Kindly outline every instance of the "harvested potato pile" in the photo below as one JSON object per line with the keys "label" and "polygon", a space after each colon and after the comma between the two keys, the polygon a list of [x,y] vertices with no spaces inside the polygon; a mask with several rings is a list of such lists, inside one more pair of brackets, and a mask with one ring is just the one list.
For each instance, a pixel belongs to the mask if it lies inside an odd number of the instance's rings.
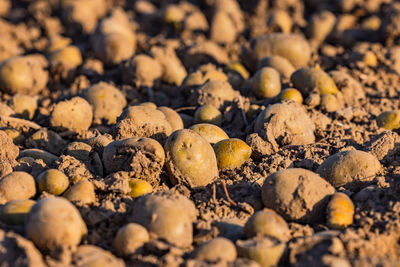
{"label": "harvested potato pile", "polygon": [[78,267],[101,266],[172,266],[176,267],[225,266],[230,267],[315,266],[398,266],[400,261],[400,135],[400,4],[395,0],[209,0],[205,1],[173,0],[0,0],[0,266],[67,266]]}

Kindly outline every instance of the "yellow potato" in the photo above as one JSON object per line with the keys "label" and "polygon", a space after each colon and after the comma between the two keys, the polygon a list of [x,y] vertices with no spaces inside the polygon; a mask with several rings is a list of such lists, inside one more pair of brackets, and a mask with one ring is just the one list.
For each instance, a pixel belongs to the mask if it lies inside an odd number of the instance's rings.
{"label": "yellow potato", "polygon": [[227,169],[231,169],[238,168],[245,162],[249,159],[252,153],[252,149],[243,141],[239,139],[234,138],[230,139],[226,139],[216,143],[213,147],[217,158],[218,168],[222,170]]}

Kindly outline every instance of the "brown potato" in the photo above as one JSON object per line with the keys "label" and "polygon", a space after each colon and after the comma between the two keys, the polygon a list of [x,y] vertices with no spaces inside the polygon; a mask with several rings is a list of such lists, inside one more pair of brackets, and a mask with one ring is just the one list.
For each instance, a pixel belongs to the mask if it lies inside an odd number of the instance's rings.
{"label": "brown potato", "polygon": [[272,32],[277,32],[290,33],[292,28],[292,20],[288,13],[286,11],[277,9],[279,10],[274,10],[268,15],[267,20],[267,26],[269,31]]}
{"label": "brown potato", "polygon": [[147,242],[150,240],[149,234],[145,227],[141,225],[133,223],[129,223],[119,229],[114,240],[114,247],[116,251],[119,256],[128,256],[134,253]]}
{"label": "brown potato", "polygon": [[187,72],[184,66],[180,60],[177,56],[174,50],[170,47],[163,48],[154,46],[151,49],[151,54],[160,64],[162,68],[162,74],[161,78],[164,82],[180,86],[187,75]]}
{"label": "brown potato", "polygon": [[289,79],[296,69],[295,68],[289,60],[284,57],[275,55],[273,55],[261,59],[258,63],[257,68],[258,70],[265,67],[270,67],[278,71],[281,76],[287,79]]}
{"label": "brown potato", "polygon": [[266,178],[262,187],[262,199],[265,206],[276,211],[287,220],[308,223],[312,223],[321,219],[327,204],[329,200],[329,196],[333,194],[335,190],[330,184],[319,176],[319,175],[308,170],[297,168],[292,168],[275,172]]}
{"label": "brown potato", "polygon": [[158,108],[161,112],[163,112],[167,120],[171,126],[171,131],[173,132],[177,130],[185,128],[184,127],[183,122],[181,118],[178,113],[174,110],[168,107],[163,106]]}
{"label": "brown potato", "polygon": [[37,98],[35,97],[30,96],[26,95],[17,94],[13,96],[12,101],[13,110],[15,111],[15,114],[25,119],[33,119],[34,116],[37,108]]}
{"label": "brown potato", "polygon": [[196,248],[194,252],[194,256],[196,259],[203,260],[209,262],[231,262],[235,260],[237,256],[236,248],[234,244],[228,239],[222,237],[218,237],[208,241],[204,243],[200,246]]}
{"label": "brown potato", "polygon": [[162,67],[158,61],[147,55],[142,54],[138,54],[126,61],[123,68],[124,70],[122,74],[123,80],[127,83],[135,85],[138,87],[144,86],[147,87],[152,87],[157,80],[161,78],[162,74]]}
{"label": "brown potato", "polygon": [[25,172],[16,171],[8,174],[0,178],[0,204],[2,204],[12,200],[24,200],[28,199],[32,197],[36,194],[36,186],[34,178],[29,174]]}
{"label": "brown potato", "polygon": [[81,180],[75,184],[70,187],[63,195],[65,198],[72,202],[75,202],[85,204],[90,204],[94,203],[96,199],[95,190],[95,189],[92,182],[85,180]]}
{"label": "brown potato", "polygon": [[169,174],[170,179],[173,184],[177,184],[181,183],[193,188],[206,186],[214,181],[218,176],[217,160],[212,147],[207,141],[193,130],[183,129],[175,132],[168,138],[165,145],[166,159],[166,164]]}
{"label": "brown potato", "polygon": [[116,257],[108,251],[104,250],[99,247],[92,245],[80,245],[76,250],[72,256],[72,261],[74,265],[72,266],[83,267],[101,267],[105,266],[120,267],[125,267],[124,261]]}
{"label": "brown potato", "polygon": [[222,129],[215,125],[206,123],[199,123],[201,124],[196,124],[190,127],[190,129],[196,132],[205,139],[212,145],[213,145],[223,140],[228,139],[229,139],[229,136]]}
{"label": "brown potato", "polygon": [[320,94],[331,94],[336,95],[339,91],[334,81],[327,73],[323,71],[318,68],[310,68],[306,67],[300,69],[293,73],[291,77],[291,81],[295,88],[299,89],[304,95],[310,94],[314,89],[318,90]]}
{"label": "brown potato", "polygon": [[56,66],[60,65],[63,69],[67,70],[71,70],[75,69],[81,65],[83,60],[82,57],[81,53],[78,47],[72,45],[68,45],[53,52],[49,55],[49,61],[52,66]]}
{"label": "brown potato", "polygon": [[194,123],[198,124],[203,123],[213,124],[219,126],[221,126],[223,118],[222,114],[215,106],[206,104],[196,109],[194,116]]}
{"label": "brown potato", "polygon": [[280,74],[275,69],[268,67],[263,67],[257,71],[252,79],[252,91],[257,97],[262,99],[265,98],[272,98],[278,95],[281,91],[281,87]]}
{"label": "brown potato", "polygon": [[55,132],[47,129],[45,128],[41,128],[41,129],[32,134],[26,141],[26,146],[29,148],[36,148],[45,150],[51,153],[56,155],[60,155],[62,152],[67,142],[59,135]]}
{"label": "brown potato", "polygon": [[27,200],[22,199],[18,200],[14,200],[8,201],[5,205],[0,208],[0,220],[8,224],[15,225],[24,225],[25,221],[26,218],[31,208],[35,203],[35,201],[31,200]]}

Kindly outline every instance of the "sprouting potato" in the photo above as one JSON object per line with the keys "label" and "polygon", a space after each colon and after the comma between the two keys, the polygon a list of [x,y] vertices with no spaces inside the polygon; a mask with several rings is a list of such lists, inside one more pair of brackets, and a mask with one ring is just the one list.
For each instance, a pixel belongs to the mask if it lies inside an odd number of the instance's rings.
{"label": "sprouting potato", "polygon": [[0,178],[0,204],[5,203],[12,200],[26,200],[32,197],[36,194],[36,187],[34,178],[28,173],[19,171],[15,171],[8,174]]}
{"label": "sprouting potato", "polygon": [[129,182],[129,186],[131,190],[128,195],[134,198],[136,198],[146,194],[151,193],[153,189],[150,183],[144,180],[138,179],[130,179]]}
{"label": "sprouting potato", "polygon": [[37,108],[37,99],[38,98],[27,95],[25,95],[17,94],[13,96],[12,101],[13,111],[14,109],[15,113],[23,118],[27,119],[31,119],[33,118]]}
{"label": "sprouting potato", "polygon": [[264,209],[257,212],[252,215],[246,223],[244,227],[244,232],[245,230],[246,237],[251,238],[255,236],[269,236],[277,239],[284,242],[288,241],[290,236],[290,232],[287,224],[285,220],[273,210],[269,209]]}
{"label": "sprouting potato", "polygon": [[[81,131],[88,130],[92,123],[93,113],[91,105],[84,99],[80,97],[74,97],[70,100],[62,101],[56,104],[50,118],[50,125],[56,129],[62,130],[77,131]],[[68,114],[68,116],[65,115]]]}
{"label": "sprouting potato", "polygon": [[382,168],[380,162],[371,154],[367,152],[356,150],[350,150],[337,153],[329,157],[318,167],[317,172],[328,181],[336,188],[342,186],[349,189],[356,189],[369,182],[372,181]]}
{"label": "sprouting potato", "polygon": [[336,95],[339,91],[333,79],[325,72],[318,68],[310,68],[306,67],[298,70],[291,75],[291,80],[294,85],[294,87],[302,92],[302,94],[307,95],[316,88],[320,94],[331,94]]}
{"label": "sprouting potato", "polygon": [[37,178],[37,180],[38,188],[39,192],[45,191],[51,194],[56,195],[60,195],[67,189],[69,185],[69,181],[67,176],[62,172],[56,169],[48,169],[40,174]]}
{"label": "sprouting potato", "polygon": [[261,238],[245,240],[237,240],[236,244],[238,251],[239,256],[251,259],[259,263],[261,267],[268,267],[277,266],[286,249],[286,244],[275,239],[265,237]]}
{"label": "sprouting potato", "polygon": [[116,122],[117,117],[120,115],[127,103],[125,97],[122,92],[112,85],[104,82],[100,82],[92,86],[85,91],[85,99],[92,105],[93,109],[93,123],[101,124],[104,120],[108,124],[112,124]]}
{"label": "sprouting potato", "polygon": [[289,60],[284,57],[275,55],[274,55],[263,58],[259,61],[257,65],[257,69],[259,70],[262,68],[266,67],[270,67],[278,71],[281,76],[287,79],[289,79],[295,70],[295,68]]}
{"label": "sprouting potato", "polygon": [[218,165],[218,168],[222,170],[227,169],[239,168],[243,163],[249,159],[252,153],[252,149],[242,140],[235,138],[230,139],[226,139],[221,141],[217,143],[213,146],[216,156]]}
{"label": "sprouting potato", "polygon": [[25,221],[26,217],[29,212],[31,208],[35,203],[35,201],[31,200],[22,199],[20,200],[13,200],[9,201],[3,205],[0,209],[0,220],[8,224],[15,225],[23,225]]}
{"label": "sprouting potato", "polygon": [[183,122],[181,118],[178,113],[174,110],[168,107],[163,106],[158,108],[159,111],[163,112],[167,120],[171,126],[171,131],[173,132],[177,130],[185,128],[184,127]]}
{"label": "sprouting potato", "polygon": [[273,209],[276,211],[287,220],[310,223],[320,220],[328,202],[330,196],[336,191],[327,181],[323,179],[317,174],[305,169],[297,168],[291,168],[275,172],[266,178],[262,187],[262,199],[265,207]]}
{"label": "sprouting potato", "polygon": [[382,113],[376,118],[377,124],[380,127],[389,130],[395,130],[400,128],[400,113],[397,111],[386,111]]}
{"label": "sprouting potato", "polygon": [[291,100],[297,102],[298,104],[302,104],[303,100],[303,98],[301,92],[296,89],[292,88],[288,88],[283,90],[282,90],[279,96],[281,100],[282,101],[287,100]]}
{"label": "sprouting potato", "polygon": [[39,249],[46,253],[54,251],[61,248],[75,248],[80,243],[82,236],[87,233],[87,228],[78,210],[66,199],[59,197],[48,197],[38,201],[31,209],[28,215],[25,226],[25,231],[28,239],[32,240]]}
{"label": "sprouting potato", "polygon": [[81,180],[75,184],[70,187],[63,195],[65,198],[72,202],[76,202],[84,204],[90,204],[94,203],[96,199],[95,190],[92,182],[85,180]]}
{"label": "sprouting potato", "polygon": [[222,124],[222,120],[223,120],[222,114],[215,106],[211,105],[203,105],[198,108],[195,112],[194,117],[194,121],[196,124],[203,123],[208,123],[213,124],[219,126]]}
{"label": "sprouting potato", "polygon": [[193,130],[183,129],[175,132],[168,138],[165,145],[166,159],[166,164],[169,174],[170,179],[173,184],[178,184],[182,183],[192,188],[201,187],[205,186],[213,182],[218,176],[217,160],[212,147],[207,141]]}
{"label": "sprouting potato", "polygon": [[328,205],[327,210],[327,222],[330,227],[336,229],[343,229],[352,224],[353,223],[354,211],[355,210],[354,205],[352,201],[346,194],[340,192],[334,194],[331,199]]}
{"label": "sprouting potato", "polygon": [[73,266],[86,267],[103,267],[107,266],[118,267],[125,267],[124,261],[116,257],[108,251],[104,250],[99,247],[92,245],[80,245],[76,250],[72,256],[72,260]]}
{"label": "sprouting potato", "polygon": [[236,246],[228,239],[221,237],[217,237],[206,242],[199,246],[194,252],[194,257],[199,260],[203,260],[209,262],[231,262],[235,260],[237,256]]}
{"label": "sprouting potato", "polygon": [[215,125],[206,123],[199,123],[201,124],[196,124],[190,127],[190,129],[195,131],[196,132],[205,139],[212,145],[216,144],[220,141],[227,139],[229,139],[229,136],[219,127]]}
{"label": "sprouting potato", "polygon": [[141,225],[134,223],[129,223],[119,229],[114,240],[114,247],[116,251],[119,256],[128,256],[134,253],[147,242],[150,240],[149,234],[145,227]]}
{"label": "sprouting potato", "polygon": [[0,90],[4,92],[12,95],[17,94],[36,95],[37,93],[45,88],[48,80],[48,72],[42,69],[48,65],[46,59],[41,56],[31,55],[33,56],[21,56],[13,57],[1,63],[0,68]]}
{"label": "sprouting potato", "polygon": [[275,69],[268,67],[264,67],[259,69],[256,73],[252,79],[252,90],[255,95],[260,98],[272,98],[278,95],[281,91],[281,87],[280,74]]}

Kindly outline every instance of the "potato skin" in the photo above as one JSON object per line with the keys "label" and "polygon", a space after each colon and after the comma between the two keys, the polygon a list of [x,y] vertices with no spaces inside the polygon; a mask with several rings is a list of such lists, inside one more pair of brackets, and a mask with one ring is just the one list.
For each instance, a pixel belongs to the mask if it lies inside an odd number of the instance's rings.
{"label": "potato skin", "polygon": [[329,157],[318,167],[317,172],[319,174],[332,184],[335,188],[342,186],[348,189],[358,189],[374,179],[377,174],[382,168],[380,163],[373,155],[363,151],[355,150],[350,150],[348,151],[343,151],[335,154]]}
{"label": "potato skin", "polygon": [[217,143],[213,146],[217,159],[218,168],[222,170],[227,169],[239,168],[243,163],[249,159],[252,153],[252,149],[242,140],[235,138],[230,139],[226,139],[221,141]]}
{"label": "potato skin", "polygon": [[280,76],[279,72],[272,68],[268,67],[264,67],[259,69],[256,73],[252,79],[252,90],[255,95],[259,98],[272,98],[276,96],[280,93],[281,89],[281,85]]}
{"label": "potato skin", "polygon": [[114,240],[114,247],[118,255],[123,256],[127,256],[134,253],[145,243],[149,241],[150,237],[148,232],[145,227],[141,225],[133,223],[129,223],[119,229]]}
{"label": "potato skin", "polygon": [[265,207],[273,209],[276,211],[287,220],[306,223],[312,223],[322,219],[321,217],[324,213],[327,204],[329,200],[329,196],[333,194],[335,190],[331,185],[317,174],[305,169],[297,168],[292,168],[275,172],[266,178],[262,187],[262,199]]}
{"label": "potato skin", "polygon": [[344,193],[339,192],[334,194],[329,202],[327,209],[327,223],[331,228],[336,229],[343,229],[352,224],[354,215],[355,209],[354,205],[351,199]]}
{"label": "potato skin", "polygon": [[87,233],[87,228],[78,210],[67,200],[60,197],[48,197],[38,201],[32,208],[29,213],[25,226],[25,231],[28,238],[34,242],[37,247],[45,253],[54,251],[62,247],[75,247],[80,243],[82,236]]}
{"label": "potato skin", "polygon": [[203,187],[213,182],[218,176],[217,160],[212,147],[207,141],[193,130],[183,129],[175,132],[168,138],[165,145],[166,159],[166,164],[169,174],[170,179],[173,184],[177,184],[182,183],[192,188]]}
{"label": "potato skin", "polygon": [[69,180],[67,176],[62,172],[56,169],[48,169],[40,174],[37,178],[38,189],[40,192],[45,191],[51,194],[55,195],[59,195],[61,194],[68,188],[69,184]]}
{"label": "potato skin", "polygon": [[32,197],[36,194],[36,187],[34,178],[29,174],[25,172],[16,171],[8,174],[4,176],[0,179],[0,204],[13,200],[24,199],[28,199]]}
{"label": "potato skin", "polygon": [[206,123],[201,123],[193,125],[189,128],[194,131],[200,135],[205,139],[212,145],[213,145],[223,140],[228,139],[229,139],[229,137],[225,132],[224,130],[217,126],[212,124]]}
{"label": "potato skin", "polygon": [[173,132],[177,130],[185,128],[184,127],[183,122],[181,118],[178,113],[174,110],[168,107],[163,106],[158,108],[158,110],[162,112],[165,116],[167,120],[171,126],[171,131]]}

